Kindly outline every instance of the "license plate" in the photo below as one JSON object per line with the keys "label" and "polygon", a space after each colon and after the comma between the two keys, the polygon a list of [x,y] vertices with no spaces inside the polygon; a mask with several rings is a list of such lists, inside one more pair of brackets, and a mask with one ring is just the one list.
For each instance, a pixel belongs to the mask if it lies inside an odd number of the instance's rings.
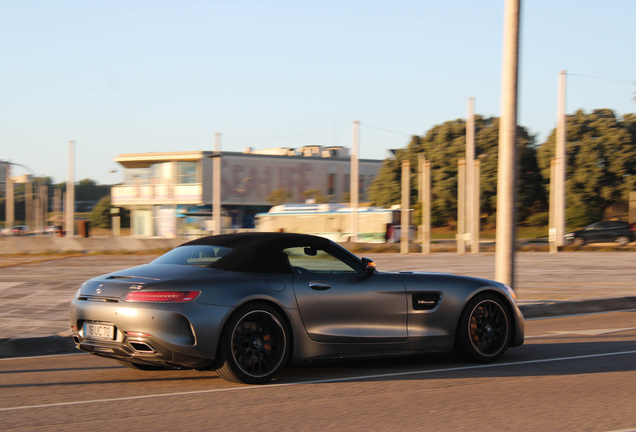
{"label": "license plate", "polygon": [[112,325],[107,325],[91,323],[84,323],[83,333],[85,338],[94,339],[102,339],[111,340],[115,339],[115,327]]}

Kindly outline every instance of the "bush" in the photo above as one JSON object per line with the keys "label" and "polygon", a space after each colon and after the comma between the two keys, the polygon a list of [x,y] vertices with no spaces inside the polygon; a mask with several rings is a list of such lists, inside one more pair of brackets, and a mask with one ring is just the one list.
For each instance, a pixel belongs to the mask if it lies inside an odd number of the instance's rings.
{"label": "bush", "polygon": [[566,222],[568,227],[572,228],[577,227],[581,227],[586,226],[592,223],[602,220],[602,214],[596,210],[584,207],[568,207],[566,210]]}
{"label": "bush", "polygon": [[530,216],[526,219],[526,224],[530,226],[544,226],[548,225],[549,221],[549,212],[539,212],[541,213],[537,213]]}

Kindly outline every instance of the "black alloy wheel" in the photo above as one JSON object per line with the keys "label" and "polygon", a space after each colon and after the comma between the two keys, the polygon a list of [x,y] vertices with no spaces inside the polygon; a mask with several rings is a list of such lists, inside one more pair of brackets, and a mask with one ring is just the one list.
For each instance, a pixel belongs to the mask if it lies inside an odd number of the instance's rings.
{"label": "black alloy wheel", "polygon": [[284,320],[274,308],[264,304],[254,304],[246,307],[238,311],[229,321],[224,329],[220,343],[220,365],[216,371],[219,376],[229,381],[250,384],[260,384],[268,381],[278,374],[285,365],[289,352],[289,333]]}
{"label": "black alloy wheel", "polygon": [[492,294],[481,294],[472,299],[465,308],[460,319],[454,352],[462,359],[473,362],[486,363],[494,361],[501,357],[509,347],[512,336],[511,317],[507,307],[500,298]]}
{"label": "black alloy wheel", "polygon": [[614,239],[615,243],[619,245],[620,246],[625,246],[629,243],[629,239],[627,236],[621,235],[622,236],[618,236]]}

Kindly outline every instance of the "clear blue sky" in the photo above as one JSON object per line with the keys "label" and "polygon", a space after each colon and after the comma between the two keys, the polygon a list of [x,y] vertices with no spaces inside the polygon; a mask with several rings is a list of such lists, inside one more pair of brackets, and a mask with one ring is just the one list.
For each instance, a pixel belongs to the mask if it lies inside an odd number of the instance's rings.
{"label": "clear blue sky", "polygon": [[[478,114],[499,116],[503,10],[504,0],[373,1],[350,0],[328,1],[158,1],[5,1],[0,2],[0,158],[29,166],[39,175],[50,175],[57,182],[66,180],[66,142],[76,140],[76,179],[91,178],[103,184],[121,181],[121,169],[111,159],[121,153],[213,149],[214,132],[223,132],[223,150],[241,151],[243,147],[297,147],[310,144],[350,146],[352,121],[361,120],[361,158],[385,158],[387,149],[404,147],[412,134],[423,134],[433,125],[466,116],[466,98],[475,97]],[[572,76],[568,78],[567,112],[610,107],[620,115],[635,111],[636,71],[636,0],[524,0],[522,5],[519,121],[543,142],[555,125],[558,70],[584,75],[613,78],[629,82],[610,81]],[[250,140],[241,137],[279,137],[340,127],[335,130],[294,138]],[[368,126],[374,126],[404,133],[388,133]]]}

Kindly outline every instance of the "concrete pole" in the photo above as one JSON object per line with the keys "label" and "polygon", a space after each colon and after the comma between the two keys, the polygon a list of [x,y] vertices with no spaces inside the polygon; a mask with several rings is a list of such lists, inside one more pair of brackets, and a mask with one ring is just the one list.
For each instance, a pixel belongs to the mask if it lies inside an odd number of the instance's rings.
{"label": "concrete pole", "polygon": [[425,155],[418,155],[418,181],[417,185],[418,193],[418,201],[421,205],[422,217],[422,223],[419,227],[419,239],[422,253],[424,253],[424,244],[425,240],[424,231],[424,190],[425,186],[424,175],[425,168],[424,167],[426,160]]}
{"label": "concrete pole", "polygon": [[458,161],[458,189],[457,212],[457,232],[456,236],[457,252],[460,256],[465,253],[466,213],[466,160],[461,157]]}
{"label": "concrete pole", "polygon": [[465,201],[466,208],[465,229],[467,244],[472,244],[473,221],[474,215],[472,211],[473,209],[474,192],[475,188],[473,184],[474,178],[475,141],[474,106],[474,98],[468,98],[467,109],[466,134],[466,180],[465,184],[466,188],[465,193],[466,194]]}
{"label": "concrete pole", "polygon": [[430,249],[431,237],[431,217],[430,219],[431,211],[431,161],[424,161],[423,186],[422,209],[423,221],[422,229],[423,233],[422,254],[428,254],[432,251]]}
{"label": "concrete pole", "polygon": [[354,121],[352,129],[352,150],[351,159],[350,194],[351,220],[352,233],[351,241],[356,242],[358,241],[358,217],[357,217],[359,202],[359,170],[358,163],[359,153],[358,155],[359,147],[359,121]]}
{"label": "concrete pole", "polygon": [[566,156],[566,118],[565,109],[566,87],[566,71],[564,70],[559,72],[558,89],[557,114],[556,149],[556,153],[557,163],[555,181],[556,179],[555,200],[555,216],[556,240],[558,246],[563,246],[566,226],[566,189],[565,185],[566,179]]}
{"label": "concrete pole", "polygon": [[549,249],[550,253],[558,253],[557,236],[557,231],[555,227],[556,217],[556,205],[555,207],[556,199],[556,175],[558,163],[558,158],[551,158],[550,171],[550,184],[549,207]]}
{"label": "concrete pole", "polygon": [[214,235],[218,235],[221,234],[221,133],[215,133],[215,142],[213,164],[213,196],[212,200]]}
{"label": "concrete pole", "polygon": [[410,222],[409,218],[410,196],[410,160],[402,160],[402,170],[401,213],[401,254],[408,254],[409,250],[409,233]]}
{"label": "concrete pole", "polygon": [[66,199],[66,223],[65,225],[66,237],[74,237],[74,206],[75,202],[74,187],[74,165],[75,145],[75,141],[69,141],[68,144],[67,178]]}
{"label": "concrete pole", "polygon": [[636,192],[630,192],[629,197],[629,223],[634,224],[636,223]]}
{"label": "concrete pole", "polygon": [[31,227],[33,229],[35,224],[34,220],[33,201],[32,180],[29,178],[25,184],[25,220],[24,224]]}
{"label": "concrete pole", "polygon": [[48,203],[49,205],[48,186],[46,185],[42,185],[41,187],[42,205],[43,225],[48,225],[48,207],[49,209]]}
{"label": "concrete pole", "polygon": [[54,213],[54,224],[57,224],[56,225],[61,223],[62,204],[61,199],[61,189],[57,187],[54,191],[53,211]]}
{"label": "concrete pole", "polygon": [[5,227],[8,228],[14,226],[14,219],[15,215],[14,208],[14,186],[13,181],[11,177],[11,166],[8,162],[6,165],[6,178],[5,209]]}
{"label": "concrete pole", "polygon": [[473,179],[472,183],[473,187],[473,194],[470,212],[472,216],[470,237],[471,243],[471,253],[476,254],[480,252],[479,248],[480,234],[480,160],[475,160],[473,163]]}
{"label": "concrete pole", "polygon": [[497,201],[496,244],[495,279],[514,288],[515,231],[516,171],[516,137],[517,115],[518,63],[520,0],[506,0],[504,15],[504,36],[502,70],[502,88],[501,113],[499,131],[498,176]]}

